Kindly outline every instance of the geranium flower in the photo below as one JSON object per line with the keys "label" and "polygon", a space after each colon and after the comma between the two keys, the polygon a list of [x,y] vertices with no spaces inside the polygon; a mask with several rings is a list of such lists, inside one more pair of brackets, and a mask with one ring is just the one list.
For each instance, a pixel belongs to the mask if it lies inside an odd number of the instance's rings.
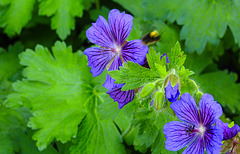
{"label": "geranium flower", "polygon": [[175,102],[178,98],[180,94],[179,87],[179,83],[177,83],[173,88],[172,86],[170,81],[169,80],[167,87],[165,87],[165,98],[169,100],[171,102]]}
{"label": "geranium flower", "polygon": [[237,135],[238,133],[239,131],[240,133],[240,128],[236,123],[233,127],[229,128],[228,125],[228,123],[223,123],[219,118],[216,122],[216,126],[218,126],[222,128],[223,130],[223,140],[226,140],[231,139]]}
{"label": "geranium flower", "polygon": [[222,142],[223,136],[223,132],[222,128],[213,125],[216,121],[223,113],[222,108],[214,99],[211,95],[207,94],[203,95],[199,103],[199,109],[198,111],[196,103],[192,97],[189,93],[184,93],[179,100],[171,104],[170,108],[171,107],[179,119],[184,122],[177,121],[173,121],[168,123],[164,125],[163,132],[166,137],[165,145],[166,149],[172,151],[176,151],[181,149],[186,146],[187,147],[182,154],[204,154],[204,149],[206,149],[207,153],[216,154],[220,153]]}
{"label": "geranium flower", "polygon": [[240,132],[240,128],[236,123],[233,127],[229,128],[228,126],[228,123],[223,123],[219,118],[216,122],[216,126],[218,126],[222,128],[223,130],[223,138],[224,142],[221,150],[222,153],[227,153],[231,154],[240,153],[240,139],[238,133]]}
{"label": "geranium flower", "polygon": [[[130,33],[132,28],[132,22],[133,18],[130,14],[125,14],[125,12],[121,13],[116,9],[110,11],[108,18],[108,22],[100,15],[95,24],[94,22],[92,25],[86,32],[87,37],[89,41],[101,47],[91,47],[85,50],[84,53],[88,58],[88,64],[91,68],[91,72],[93,75],[95,77],[101,74],[106,67],[109,71],[119,69],[119,66],[128,61],[136,62],[141,65],[143,64],[148,48],[147,46],[143,44],[141,40],[137,40],[127,41],[126,40]],[[105,83],[103,85],[106,89],[119,88],[123,86],[113,82],[116,81],[107,75]]]}

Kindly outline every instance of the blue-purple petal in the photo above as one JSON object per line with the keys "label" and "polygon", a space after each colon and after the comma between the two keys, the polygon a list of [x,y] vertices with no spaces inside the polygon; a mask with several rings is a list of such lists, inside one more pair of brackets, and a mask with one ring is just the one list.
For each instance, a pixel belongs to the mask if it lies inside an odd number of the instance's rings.
{"label": "blue-purple petal", "polygon": [[165,144],[165,148],[168,150],[172,151],[176,151],[181,149],[185,146],[189,144],[196,136],[196,133],[193,132],[193,133],[186,132],[186,131],[189,126],[186,124],[182,122],[176,121],[172,121],[170,122],[165,124],[165,125],[163,128],[163,132],[166,138]]}
{"label": "blue-purple petal", "polygon": [[[111,78],[107,73],[107,76],[104,84],[102,85],[106,88],[109,89],[122,87],[123,84],[118,84],[114,83],[115,81],[115,79]],[[115,56],[111,64],[110,63],[110,68],[109,66],[108,71],[117,70],[118,70],[121,65],[122,67],[122,61],[120,57],[119,56],[118,54],[117,56]]]}
{"label": "blue-purple petal", "polygon": [[111,60],[113,56],[112,52],[101,48],[95,47],[89,47],[91,48],[87,48],[83,53],[88,56],[88,66],[92,67],[90,72],[94,75],[92,76],[95,77],[101,74],[104,70],[108,64]]}
{"label": "blue-purple petal", "polygon": [[124,106],[132,101],[133,101],[133,100],[135,96],[135,90],[123,91],[121,91],[121,88],[114,88],[110,90],[106,93],[113,99],[115,100],[113,101],[117,101],[119,105],[119,109],[120,109]]}
{"label": "blue-purple petal", "polygon": [[107,88],[106,89],[121,88],[124,84],[117,84],[113,82],[117,81],[111,77],[111,76],[107,74],[106,79],[103,85],[103,87]]}
{"label": "blue-purple petal", "polygon": [[192,143],[190,144],[189,145],[184,151],[182,154],[204,154],[204,146],[203,137],[199,135],[198,135]]}
{"label": "blue-purple petal", "polygon": [[222,114],[223,113],[221,105],[219,104],[215,101],[214,100],[213,96],[209,94],[204,94],[199,102],[199,110],[201,118],[201,123],[202,123],[206,126],[210,126],[215,123],[215,122]]}
{"label": "blue-purple petal", "polygon": [[209,127],[208,127],[204,135],[204,142],[207,153],[215,154],[219,154],[221,150],[222,141],[223,137],[223,130],[219,127],[215,126],[211,126]]}
{"label": "blue-purple petal", "polygon": [[137,63],[141,65],[145,64],[144,63],[144,61],[146,57],[146,53],[148,52],[148,48],[147,46],[143,44],[141,40],[131,40],[133,41],[128,41],[122,48],[121,54],[122,52],[122,57],[125,62],[130,61]]}
{"label": "blue-purple petal", "polygon": [[92,23],[92,26],[86,31],[86,35],[90,42],[94,44],[96,44],[102,47],[105,47],[110,49],[115,48],[115,46],[111,31],[107,22],[106,19],[101,16],[99,16],[99,17],[96,22],[97,23]]}
{"label": "blue-purple petal", "polygon": [[178,98],[180,94],[179,87],[179,83],[178,83],[173,87],[172,88],[171,84],[169,80],[167,87],[165,89],[165,95],[166,99],[167,99],[171,102],[175,102]]}
{"label": "blue-purple petal", "polygon": [[224,123],[219,119],[217,119],[216,124],[216,126],[218,126],[222,128],[223,130],[223,140],[227,140],[231,139],[237,135],[238,133],[239,131],[240,133],[240,127],[236,124],[234,124],[234,126],[230,128],[228,127],[228,123]]}
{"label": "blue-purple petal", "polygon": [[173,110],[179,119],[186,123],[191,124],[197,126],[199,125],[200,121],[200,120],[197,108],[196,103],[192,97],[189,93],[184,93],[180,98],[180,100],[178,100],[170,105],[170,106]]}
{"label": "blue-purple petal", "polygon": [[131,31],[133,23],[133,17],[131,15],[127,14],[125,14],[125,12],[120,13],[117,9],[114,9],[110,11],[108,17],[109,26],[113,37],[115,41],[116,42],[118,47],[121,47],[122,45],[125,41],[129,35]]}
{"label": "blue-purple petal", "polygon": [[162,59],[165,55],[166,57],[166,63],[170,63],[169,60],[169,58],[168,58],[166,53],[165,53],[159,58]]}

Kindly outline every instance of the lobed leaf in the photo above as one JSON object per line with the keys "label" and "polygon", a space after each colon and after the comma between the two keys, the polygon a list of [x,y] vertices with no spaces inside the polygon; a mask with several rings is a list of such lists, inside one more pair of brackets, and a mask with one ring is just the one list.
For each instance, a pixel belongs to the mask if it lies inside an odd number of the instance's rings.
{"label": "lobed leaf", "polygon": [[[69,35],[71,30],[75,29],[75,17],[82,17],[84,8],[83,1],[81,0],[39,0],[40,3],[39,8],[39,15],[45,15],[49,17],[49,16],[53,17],[51,19],[51,28],[55,30],[60,38],[63,40]],[[84,3],[86,7],[91,4]]]}
{"label": "lobed leaf", "polygon": [[126,63],[128,64],[123,67],[120,67],[120,70],[116,70],[108,72],[110,76],[114,78],[117,81],[114,83],[125,83],[123,87],[122,88],[123,91],[132,90],[140,87],[144,85],[149,82],[152,82],[156,80],[161,77],[154,71],[153,71],[150,69],[140,66],[139,64],[129,61]]}
{"label": "lobed leaf", "polygon": [[14,94],[14,98],[18,98],[24,106],[31,108],[31,112],[33,115],[28,123],[28,126],[38,131],[33,135],[33,139],[37,141],[37,145],[40,150],[45,149],[50,142],[55,138],[64,143],[71,140],[72,137],[76,137],[79,123],[80,124],[86,113],[85,109],[85,105],[93,95],[93,88],[89,85],[92,78],[86,63],[86,57],[81,53],[72,53],[71,47],[67,47],[65,43],[56,42],[52,49],[53,55],[47,49],[39,45],[35,48],[35,51],[29,49],[19,55],[21,64],[27,66],[23,71],[23,75],[26,79],[14,83],[13,87],[18,93]]}
{"label": "lobed leaf", "polygon": [[34,7],[35,1],[36,0],[10,0],[8,1],[4,1],[1,3],[0,1],[0,9],[2,8],[0,15],[0,27],[4,28],[4,32],[10,37],[16,34],[20,34],[21,31],[24,26],[29,22],[32,17],[32,12]]}

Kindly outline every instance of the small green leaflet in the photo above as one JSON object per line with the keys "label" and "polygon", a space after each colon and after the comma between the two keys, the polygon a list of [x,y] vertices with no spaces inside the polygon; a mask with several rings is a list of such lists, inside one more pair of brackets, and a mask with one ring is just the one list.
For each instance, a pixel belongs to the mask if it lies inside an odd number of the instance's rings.
{"label": "small green leaflet", "polygon": [[156,73],[156,72],[144,67],[140,66],[139,64],[128,61],[127,64],[122,67],[120,67],[120,70],[116,70],[112,71],[109,72],[109,75],[115,79],[116,79],[116,82],[114,83],[125,83],[125,84],[122,88],[123,91],[132,90],[140,87],[149,82],[153,82],[159,78],[161,77]]}
{"label": "small green leaflet", "polygon": [[169,61],[170,62],[169,65],[169,69],[176,68],[174,69],[178,69],[177,70],[181,68],[185,62],[186,58],[186,54],[185,56],[183,51],[181,51],[181,48],[179,42],[177,42],[173,48],[171,50],[170,54],[168,55]]}

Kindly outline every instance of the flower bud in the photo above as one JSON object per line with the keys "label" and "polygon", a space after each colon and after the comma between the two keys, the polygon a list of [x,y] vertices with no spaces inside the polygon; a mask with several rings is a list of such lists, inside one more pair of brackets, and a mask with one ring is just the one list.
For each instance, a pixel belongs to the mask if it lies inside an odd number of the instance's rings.
{"label": "flower bud", "polygon": [[155,84],[153,83],[148,83],[148,84],[144,86],[140,94],[140,97],[143,98],[147,96],[152,93],[155,87]]}
{"label": "flower bud", "polygon": [[165,95],[167,99],[171,102],[175,102],[178,98],[180,94],[179,87],[179,83],[177,83],[173,88],[172,86],[170,81],[169,80],[167,87],[165,89]]}
{"label": "flower bud", "polygon": [[165,101],[165,96],[163,92],[157,91],[154,95],[154,99],[155,109],[158,110],[162,109],[163,106]]}

